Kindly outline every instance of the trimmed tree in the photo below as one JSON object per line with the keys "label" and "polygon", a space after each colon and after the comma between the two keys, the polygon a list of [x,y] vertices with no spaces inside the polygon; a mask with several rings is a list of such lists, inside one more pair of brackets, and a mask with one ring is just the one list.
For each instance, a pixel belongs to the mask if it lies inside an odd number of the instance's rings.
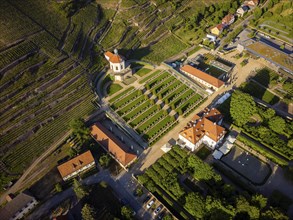
{"label": "trimmed tree", "polygon": [[123,206],[121,209],[121,215],[124,217],[122,218],[128,220],[133,219],[132,214],[133,216],[133,210],[128,206]]}
{"label": "trimmed tree", "polygon": [[63,190],[61,184],[59,183],[58,182],[55,186],[56,193],[57,192],[61,192]]}
{"label": "trimmed tree", "polygon": [[84,197],[88,195],[88,193],[85,187],[76,179],[74,179],[73,185],[73,189],[78,199],[82,199]]}
{"label": "trimmed tree", "polygon": [[83,220],[95,220],[95,212],[93,208],[88,204],[85,204],[82,209],[81,211],[82,217]]}
{"label": "trimmed tree", "polygon": [[111,159],[111,158],[108,154],[104,154],[99,158],[99,162],[102,167],[108,167],[110,163]]}
{"label": "trimmed tree", "polygon": [[250,117],[255,113],[256,113],[256,105],[253,99],[253,97],[245,93],[243,93],[239,91],[235,92],[234,92],[231,99],[230,108],[230,113],[236,125],[241,126],[242,126],[247,123]]}
{"label": "trimmed tree", "polygon": [[77,118],[79,119],[73,119],[69,124],[70,128],[73,130],[73,134],[76,136],[80,143],[84,143],[88,140],[89,140],[90,135],[89,137],[90,132],[89,128],[87,128],[83,119],[81,118]]}

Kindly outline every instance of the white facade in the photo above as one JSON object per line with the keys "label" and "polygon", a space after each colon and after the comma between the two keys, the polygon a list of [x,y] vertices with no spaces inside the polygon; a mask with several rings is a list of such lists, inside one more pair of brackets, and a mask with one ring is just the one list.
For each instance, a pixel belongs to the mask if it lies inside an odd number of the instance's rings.
{"label": "white facade", "polygon": [[188,73],[189,72],[181,71],[183,72],[190,77],[195,80],[206,86],[210,88],[210,87],[214,89],[216,92],[218,89],[218,88],[212,85],[204,80],[201,79],[193,75]]}
{"label": "white facade", "polygon": [[183,141],[185,143],[185,147],[192,151],[196,150],[200,145],[201,144],[201,140],[200,140],[195,144],[194,144],[189,140],[180,134],[179,135],[179,139]]}
{"label": "white facade", "polygon": [[25,215],[27,213],[35,207],[38,203],[35,199],[32,199],[34,200],[29,203],[19,211],[11,218],[9,219],[11,220],[15,220],[22,219]]}
{"label": "white facade", "polygon": [[64,177],[63,178],[64,181],[74,176],[87,169],[95,165],[95,164],[94,160],[93,162],[85,166],[78,170],[77,170],[74,172]]}
{"label": "white facade", "polygon": [[189,140],[180,134],[179,135],[179,139],[183,141],[185,143],[185,147],[192,151],[197,150],[199,146],[203,143],[213,150],[214,150],[217,145],[217,144],[221,143],[224,137],[224,134],[218,141],[218,142],[215,141],[210,138],[206,135],[205,135],[195,144],[193,143]]}
{"label": "white facade", "polygon": [[125,61],[123,60],[119,63],[113,63],[110,61],[109,60],[111,70],[113,70],[113,72],[118,73],[124,70],[125,70]]}
{"label": "white facade", "polygon": [[207,34],[206,37],[212,41],[215,42],[217,37],[211,34]]}
{"label": "white facade", "polygon": [[114,77],[115,81],[124,81],[127,77],[131,77],[132,75],[131,71],[128,71],[122,74],[115,74]]}

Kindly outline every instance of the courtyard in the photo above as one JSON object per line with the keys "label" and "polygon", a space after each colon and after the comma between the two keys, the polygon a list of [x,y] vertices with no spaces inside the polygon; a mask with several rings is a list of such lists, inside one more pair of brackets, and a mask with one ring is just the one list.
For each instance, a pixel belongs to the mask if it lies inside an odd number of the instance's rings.
{"label": "courtyard", "polygon": [[263,185],[269,177],[272,171],[271,170],[270,166],[266,163],[237,146],[235,145],[228,154],[221,158],[221,161],[224,163],[236,172],[251,182],[256,185]]}
{"label": "courtyard", "polygon": [[155,142],[164,134],[174,127],[178,122],[179,115],[184,117],[197,107],[204,98],[165,70],[154,70],[143,75],[142,79],[136,82],[136,87],[126,87],[122,92],[115,96],[110,96],[109,101],[111,108],[133,128],[139,134],[150,144]]}

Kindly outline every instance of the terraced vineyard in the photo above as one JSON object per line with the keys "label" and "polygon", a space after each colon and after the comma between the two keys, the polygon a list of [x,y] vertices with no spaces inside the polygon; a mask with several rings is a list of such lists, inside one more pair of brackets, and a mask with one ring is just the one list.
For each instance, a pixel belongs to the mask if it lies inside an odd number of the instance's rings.
{"label": "terraced vineyard", "polygon": [[198,94],[171,75],[167,72],[158,70],[143,78],[145,79],[140,82],[144,84],[139,90],[131,87],[123,91],[119,94],[110,99],[111,106],[123,119],[149,142],[150,145],[154,143],[174,126],[177,124],[179,115],[185,116],[192,110],[193,110],[202,102],[203,98]]}
{"label": "terraced vineyard", "polygon": [[[77,5],[68,5],[68,1],[18,0],[1,0],[0,5],[0,87],[1,99],[0,168],[0,186],[17,177],[11,174],[21,174],[31,162],[64,133],[68,130],[68,122],[73,118],[86,116],[93,111],[94,107],[91,103],[93,96],[90,86],[107,63],[103,56],[103,51],[117,48],[126,56],[158,63],[189,47],[189,42],[183,40],[172,30],[178,28],[184,28],[185,14],[192,9],[193,1],[183,0],[180,5],[173,6],[171,1],[161,4],[155,1],[135,0],[109,1],[111,0],[90,1]],[[194,95],[190,95],[187,90],[185,96],[172,99],[175,93],[175,89],[187,89],[183,86],[172,87],[170,91],[161,84],[156,84],[156,93],[175,102],[171,109],[183,115],[191,109],[200,98]],[[160,128],[169,128],[175,121],[174,117],[164,110],[157,108],[151,101],[143,100],[145,94],[141,94],[136,100],[136,104],[142,105],[145,111],[140,113],[159,114],[163,117],[155,118],[155,114],[147,122],[160,123]],[[141,131],[150,142],[155,141],[158,137],[158,131],[154,130],[153,124],[145,124],[145,130]],[[130,105],[119,109],[126,121],[138,113],[139,109],[133,109]],[[143,122],[137,116],[133,121],[129,121],[134,127]],[[204,7],[217,1],[208,0]],[[131,114],[124,114],[131,110]]]}

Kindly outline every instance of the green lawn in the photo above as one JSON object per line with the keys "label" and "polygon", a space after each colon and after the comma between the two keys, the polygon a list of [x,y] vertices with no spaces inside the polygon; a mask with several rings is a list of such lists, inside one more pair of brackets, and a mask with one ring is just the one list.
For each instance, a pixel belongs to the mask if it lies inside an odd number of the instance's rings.
{"label": "green lawn", "polygon": [[138,70],[135,74],[141,77],[145,76],[146,75],[152,71],[152,70],[146,68],[142,68]]}
{"label": "green lawn", "polygon": [[107,88],[107,92],[109,96],[110,96],[116,93],[122,89],[122,86],[118,84],[113,83]]}
{"label": "green lawn", "polygon": [[145,99],[145,98],[142,94],[142,96],[137,97],[139,98],[133,99],[135,100],[129,103],[129,104],[125,106],[120,110],[119,109],[118,114],[122,115],[123,114],[128,112],[137,107],[140,108],[139,106]]}
{"label": "green lawn", "polygon": [[135,126],[140,123],[147,120],[151,114],[152,114],[157,111],[158,111],[158,109],[156,105],[153,106],[149,109],[140,115],[131,122],[130,125],[134,127]]}
{"label": "green lawn", "polygon": [[111,105],[115,108],[118,108],[123,106],[124,105],[125,105],[130,102],[138,96],[138,93],[135,91],[129,94],[128,95],[117,102],[116,102],[113,104]]}
{"label": "green lawn", "polygon": [[139,131],[137,132],[143,133],[147,127],[148,127],[155,123],[159,120],[164,116],[164,112],[162,110],[160,111],[156,114],[150,118],[148,118],[150,119],[138,127],[140,128],[136,129]]}
{"label": "green lawn", "polygon": [[166,126],[169,122],[170,123],[174,121],[174,118],[168,115],[168,116],[161,121],[152,129],[148,131],[145,135],[149,136],[148,137],[148,138],[152,138],[155,135],[159,133],[162,129],[166,128]]}
{"label": "green lawn", "polygon": [[110,99],[109,102],[112,103],[116,100],[120,98],[133,90],[134,92],[134,87],[130,87],[126,89],[122,92]]}
{"label": "green lawn", "polygon": [[139,108],[134,109],[134,110],[129,112],[128,114],[123,117],[126,121],[128,121],[134,117],[138,114],[140,113],[152,105],[150,101],[148,100],[147,100],[142,104],[141,104]]}
{"label": "green lawn", "polygon": [[150,75],[139,81],[140,84],[142,84],[149,80],[153,77],[154,77],[159,74],[160,74],[161,70],[158,70],[156,71]]}

